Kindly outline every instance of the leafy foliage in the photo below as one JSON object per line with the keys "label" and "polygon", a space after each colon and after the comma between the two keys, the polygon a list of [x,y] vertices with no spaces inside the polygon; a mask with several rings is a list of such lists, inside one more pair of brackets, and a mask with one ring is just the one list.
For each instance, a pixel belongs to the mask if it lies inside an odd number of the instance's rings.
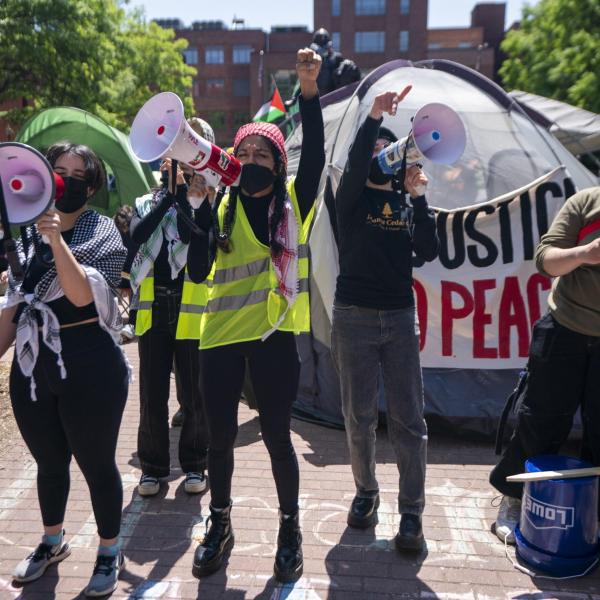
{"label": "leafy foliage", "polygon": [[181,52],[187,45],[186,40],[176,40],[172,30],[164,30],[154,23],[147,23],[140,11],[126,12],[123,2],[115,0],[1,0],[0,12],[0,101],[23,97],[26,106],[9,111],[6,117],[18,126],[39,109],[55,106],[74,106],[94,113],[120,129],[127,129],[137,111],[146,100],[159,91],[172,91],[182,96],[187,114],[192,114],[193,104],[190,92],[195,69],[184,64]]}
{"label": "leafy foliage", "polygon": [[508,56],[499,72],[507,89],[518,89],[563,101],[594,112],[600,113],[600,0],[541,0],[535,7],[525,6],[520,28],[508,32],[501,48]]}

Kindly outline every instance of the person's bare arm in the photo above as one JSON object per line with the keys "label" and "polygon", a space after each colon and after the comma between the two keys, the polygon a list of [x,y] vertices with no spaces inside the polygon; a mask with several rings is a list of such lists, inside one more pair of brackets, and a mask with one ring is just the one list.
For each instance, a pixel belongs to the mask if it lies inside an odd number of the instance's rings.
{"label": "person's bare arm", "polygon": [[17,305],[3,309],[0,313],[0,359],[2,357],[14,342],[16,335],[16,324],[12,322],[18,305]]}

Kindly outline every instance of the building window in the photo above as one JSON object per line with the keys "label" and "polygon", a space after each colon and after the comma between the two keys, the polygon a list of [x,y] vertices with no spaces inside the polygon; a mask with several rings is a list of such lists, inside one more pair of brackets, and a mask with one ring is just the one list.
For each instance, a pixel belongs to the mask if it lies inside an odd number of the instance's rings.
{"label": "building window", "polygon": [[355,52],[360,53],[367,53],[384,52],[385,44],[385,32],[355,32]]}
{"label": "building window", "polygon": [[457,46],[460,49],[468,49],[473,48],[473,44],[470,42],[459,42]]}
{"label": "building window", "polygon": [[205,64],[224,64],[224,50],[223,46],[207,46],[205,49]]}
{"label": "building window", "polygon": [[408,15],[410,11],[410,0],[401,0],[400,3],[400,14],[403,15]]}
{"label": "building window", "polygon": [[248,112],[233,112],[233,127],[236,129],[250,122],[251,118]]}
{"label": "building window", "polygon": [[215,78],[213,79],[207,79],[206,84],[207,92],[216,92],[223,91],[225,86],[225,81],[221,78]]}
{"label": "building window", "polygon": [[250,83],[248,79],[233,79],[233,95],[236,97],[248,97],[250,94]]}
{"label": "building window", "polygon": [[233,47],[233,64],[249,64],[251,61],[252,46],[248,45],[237,45]]}
{"label": "building window", "polygon": [[341,12],[341,0],[331,0],[331,15],[335,17],[340,16]]}
{"label": "building window", "polygon": [[297,81],[297,74],[295,70],[278,70],[273,73],[273,77],[280,93],[283,99],[292,98]]}
{"label": "building window", "polygon": [[440,43],[429,43],[428,45],[428,49],[431,50],[438,50],[443,48],[442,44]]}
{"label": "building window", "polygon": [[212,128],[216,130],[220,129],[224,129],[226,124],[226,115],[224,111],[216,111],[208,113],[206,118],[212,127]]}
{"label": "building window", "polygon": [[409,31],[405,30],[399,32],[399,51],[402,52],[408,52],[409,48]]}
{"label": "building window", "polygon": [[341,36],[339,32],[333,32],[332,35],[332,45],[334,50],[340,52],[341,50]]}
{"label": "building window", "polygon": [[355,0],[355,12],[357,16],[370,15],[385,15],[385,0]]}
{"label": "building window", "polygon": [[186,49],[182,52],[185,63],[189,65],[194,65],[198,64],[198,53],[197,48],[191,47]]}

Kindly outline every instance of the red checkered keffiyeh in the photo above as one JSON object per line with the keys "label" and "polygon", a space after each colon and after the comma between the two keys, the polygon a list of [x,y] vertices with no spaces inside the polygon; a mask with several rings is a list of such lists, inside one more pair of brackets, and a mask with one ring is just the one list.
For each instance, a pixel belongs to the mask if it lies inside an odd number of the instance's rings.
{"label": "red checkered keffiyeh", "polygon": [[[284,296],[290,306],[294,305],[298,292],[298,223],[293,208],[292,204],[288,196],[285,201],[283,214],[278,226],[275,236],[275,240],[281,245],[282,249],[278,255],[271,253],[271,260],[277,276],[279,292]],[[270,203],[269,212],[269,222],[272,217],[275,201]]]}
{"label": "red checkered keffiyeh", "polygon": [[259,122],[255,122],[246,124],[239,129],[235,137],[234,144],[234,153],[236,153],[241,142],[247,137],[253,135],[258,135],[266,138],[272,142],[280,155],[284,166],[287,172],[287,165],[288,159],[285,147],[285,140],[282,133],[277,126],[271,123]]}

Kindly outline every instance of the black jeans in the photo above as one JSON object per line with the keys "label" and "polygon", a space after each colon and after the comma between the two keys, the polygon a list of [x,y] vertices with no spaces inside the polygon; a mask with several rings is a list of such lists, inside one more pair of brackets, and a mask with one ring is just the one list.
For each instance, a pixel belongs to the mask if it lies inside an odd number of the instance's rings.
{"label": "black jeans", "polygon": [[120,528],[123,493],[121,480],[115,459],[116,446],[122,416],[128,392],[128,372],[123,354],[110,337],[96,322],[62,330],[60,334],[63,349],[62,354],[68,377],[61,380],[56,355],[40,341],[40,350],[34,373],[37,401],[31,399],[29,378],[24,377],[16,361],[13,361],[10,378],[10,392],[15,418],[22,435],[38,466],[37,482],[39,502],[45,527],[63,523],[70,484],[69,465],[73,454],[88,484],[99,535],[107,539],[118,537]]}
{"label": "black jeans", "polygon": [[518,412],[516,428],[508,445],[499,462],[490,474],[490,483],[504,495],[521,498],[524,484],[506,482],[506,477],[524,471],[525,460],[538,454],[557,453],[569,434],[576,411],[581,406],[583,426],[581,458],[600,466],[600,338],[577,333],[559,324],[551,315],[547,314],[534,325],[529,356],[529,375],[527,391]]}
{"label": "black jeans", "polygon": [[152,327],[138,339],[140,394],[140,422],[138,432],[138,453],[143,473],[157,477],[167,477],[170,471],[168,403],[170,388],[170,376],[173,364],[180,382],[178,399],[184,415],[179,442],[179,461],[183,472],[203,472],[206,468],[208,437],[204,407],[199,389],[199,353],[197,340],[176,340],[176,331],[181,301],[181,291],[163,291],[156,289],[152,312]]}
{"label": "black jeans", "polygon": [[258,409],[262,436],[270,457],[280,508],[286,515],[293,512],[298,508],[299,469],[290,434],[291,409],[297,393],[300,368],[294,334],[285,332],[275,332],[264,342],[256,341],[227,345],[200,351],[201,361],[201,389],[205,402],[210,434],[210,446],[208,458],[208,469],[211,486],[211,504],[219,509],[228,506],[231,498],[231,485],[234,463],[234,445],[238,429],[237,421],[239,400],[243,385],[247,358]]}

